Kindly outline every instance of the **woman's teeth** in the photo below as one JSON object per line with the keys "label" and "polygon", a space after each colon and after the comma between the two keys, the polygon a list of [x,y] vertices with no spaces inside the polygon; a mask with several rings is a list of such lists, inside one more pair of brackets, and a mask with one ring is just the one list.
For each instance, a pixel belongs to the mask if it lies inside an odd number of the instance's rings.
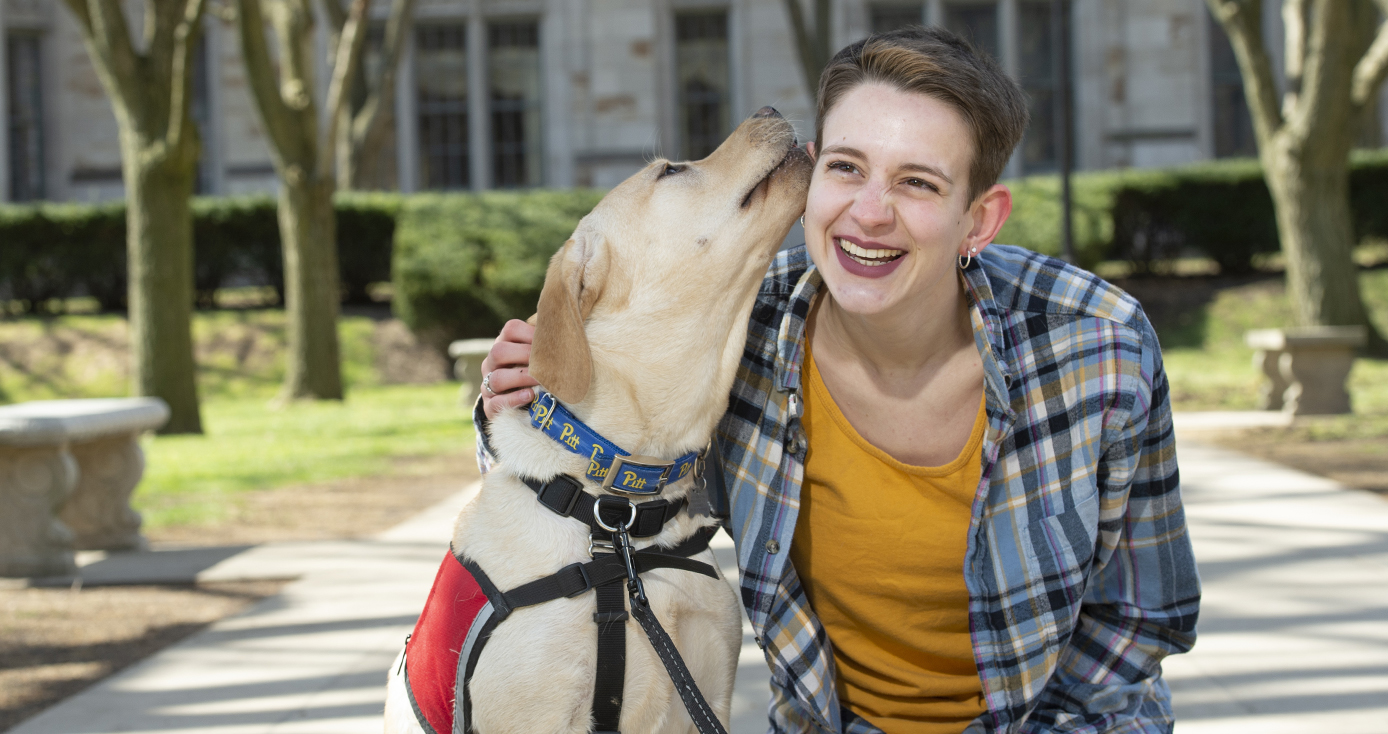
{"label": "woman's teeth", "polygon": [[860,247],[847,240],[836,238],[835,242],[851,259],[860,264],[867,266],[880,266],[888,263],[904,255],[903,251],[891,249],[868,249]]}

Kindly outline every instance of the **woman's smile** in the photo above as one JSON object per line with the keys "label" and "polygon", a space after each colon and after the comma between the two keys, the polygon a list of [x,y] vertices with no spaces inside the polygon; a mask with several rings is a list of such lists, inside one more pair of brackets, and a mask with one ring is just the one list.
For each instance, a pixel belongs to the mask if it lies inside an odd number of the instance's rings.
{"label": "woman's smile", "polygon": [[846,271],[862,277],[874,278],[883,277],[896,270],[909,253],[905,250],[883,246],[870,242],[859,242],[847,237],[833,237],[840,263]]}

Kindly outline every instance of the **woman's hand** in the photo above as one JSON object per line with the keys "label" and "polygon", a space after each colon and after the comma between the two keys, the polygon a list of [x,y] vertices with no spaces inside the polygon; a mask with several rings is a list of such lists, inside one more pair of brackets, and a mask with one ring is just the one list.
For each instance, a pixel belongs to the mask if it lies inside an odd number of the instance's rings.
{"label": "woman's hand", "polygon": [[534,400],[537,394],[531,388],[540,384],[528,374],[532,342],[535,328],[526,322],[513,319],[506,323],[482,364],[482,375],[490,375],[489,385],[491,393],[482,389],[484,413],[489,420],[495,418],[503,409],[525,405]]}

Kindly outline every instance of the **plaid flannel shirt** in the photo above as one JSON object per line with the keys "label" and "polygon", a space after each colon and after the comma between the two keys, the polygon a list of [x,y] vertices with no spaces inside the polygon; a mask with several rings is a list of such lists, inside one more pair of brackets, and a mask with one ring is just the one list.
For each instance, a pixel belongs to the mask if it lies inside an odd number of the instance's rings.
{"label": "plaid flannel shirt", "polygon": [[[1134,299],[1088,273],[1021,248],[992,244],[964,272],[976,344],[984,363],[987,425],[980,482],[969,530],[964,569],[974,650],[988,711],[966,729],[972,732],[1170,732],[1173,726],[1169,690],[1160,676],[1163,656],[1189,650],[1194,640],[1200,588],[1180,497],[1168,388],[1154,331]],[[831,645],[788,558],[797,516],[807,443],[799,418],[806,315],[823,281],[802,247],[780,253],[765,278],[751,317],[746,348],[718,436],[725,469],[726,496],[712,498],[737,541],[743,602],[772,670],[771,732],[878,732],[877,728],[839,706]]]}
{"label": "plaid flannel shirt", "polygon": [[[1167,386],[1155,334],[1136,301],[1088,273],[1026,250],[994,244],[976,257],[964,274],[977,347],[984,362],[987,422],[980,485],[973,509],[965,560],[972,640],[988,710],[966,732],[1170,732],[1173,726],[1169,692],[1161,677],[1161,658],[1190,649],[1194,641],[1200,588],[1181,503]],[[805,319],[822,281],[802,246],[780,253],[765,277],[750,320],[746,348],[718,435],[725,482],[712,482],[710,501],[737,541],[742,600],[772,670],[770,732],[879,732],[877,728],[839,705],[831,645],[787,556],[796,522],[807,442],[799,418]],[[495,462],[479,429],[478,460],[484,474]],[[485,427],[480,400],[473,411],[476,426]]]}

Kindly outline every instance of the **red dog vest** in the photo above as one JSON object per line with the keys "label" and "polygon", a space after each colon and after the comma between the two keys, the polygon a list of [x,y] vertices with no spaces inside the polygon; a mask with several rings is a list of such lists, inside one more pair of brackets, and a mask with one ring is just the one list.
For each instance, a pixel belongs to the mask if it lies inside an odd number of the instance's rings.
{"label": "red dog vest", "polygon": [[[498,592],[480,568],[449,553],[442,563],[423,611],[409,640],[405,668],[405,682],[416,717],[424,728],[434,734],[450,734],[471,731],[471,715],[468,685],[483,647],[500,618],[489,596]],[[455,721],[463,724],[455,728]]]}

